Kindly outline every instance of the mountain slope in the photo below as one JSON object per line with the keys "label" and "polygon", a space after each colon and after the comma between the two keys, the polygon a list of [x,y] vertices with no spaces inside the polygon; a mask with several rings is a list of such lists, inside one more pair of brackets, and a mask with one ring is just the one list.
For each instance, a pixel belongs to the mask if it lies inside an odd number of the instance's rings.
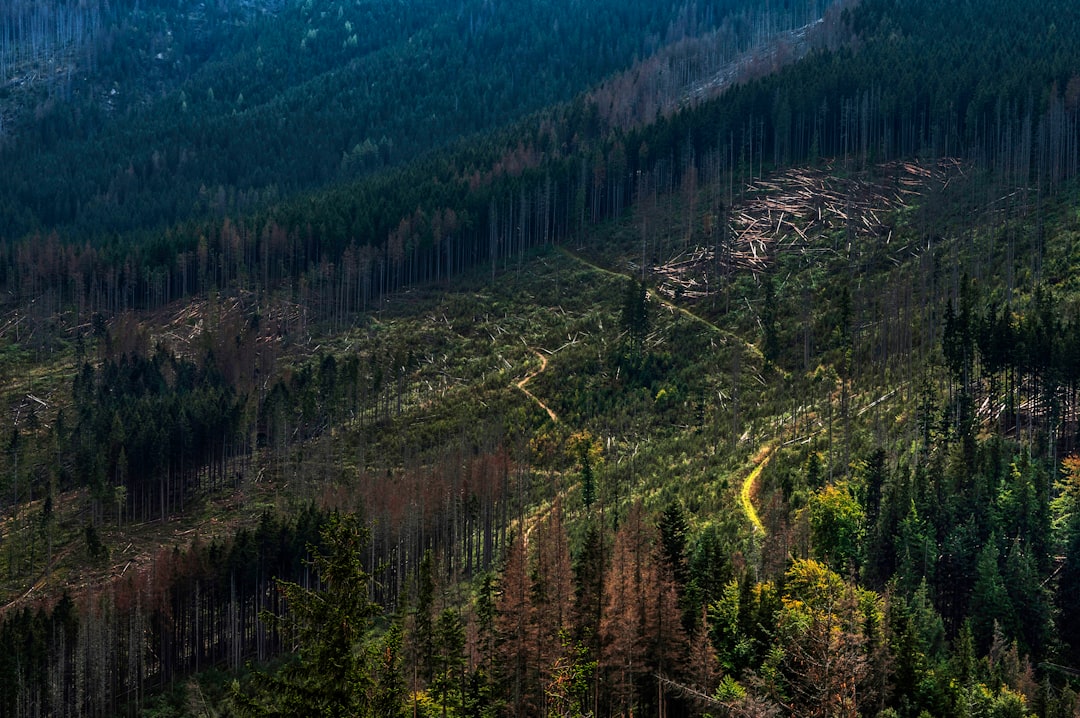
{"label": "mountain slope", "polygon": [[[1075,47],[1055,34],[1076,20],[1072,6],[995,3],[957,7],[955,21],[929,3],[866,0],[813,26],[820,35],[804,59],[753,71],[717,98],[678,104],[717,64],[695,56],[723,33],[696,35],[570,102],[356,181],[286,191],[249,213],[147,227],[131,214],[132,233],[91,240],[59,232],[0,244],[2,400],[13,420],[4,450],[0,712],[192,712],[196,696],[224,713],[248,704],[269,709],[308,686],[329,685],[323,647],[289,639],[329,631],[313,613],[287,613],[294,601],[317,606],[323,589],[358,600],[351,664],[364,688],[310,698],[419,714],[868,715],[1056,715],[1074,712],[1079,560],[1077,263]],[[198,91],[213,143],[234,123],[248,142],[274,136],[259,123],[275,114],[320,116],[340,133],[333,109],[304,103],[306,94],[347,92],[331,71],[236,102]],[[334,556],[335,510],[361,516],[365,549]],[[314,44],[345,18],[288,5],[276,12],[318,24]],[[238,99],[246,60],[223,52],[202,78],[235,78]],[[247,658],[266,660],[299,645],[277,678],[241,671]],[[309,571],[314,556],[347,563],[356,586]],[[131,165],[129,195],[169,202]],[[352,70],[399,52],[423,60],[391,42],[355,59]],[[233,207],[226,185],[205,194],[210,214]],[[243,34],[292,26],[250,16]],[[986,71],[1007,64],[1015,74],[998,83]],[[1024,33],[1016,44],[1002,41],[1010,24]],[[415,43],[438,33],[422,22]],[[1041,60],[1019,63],[1016,46]],[[386,610],[368,617],[369,598]]]}
{"label": "mountain slope", "polygon": [[[732,15],[753,17],[750,3],[710,2],[686,8],[674,3],[461,3],[452,7],[424,0],[399,3],[320,1],[279,3],[262,11],[244,4],[150,3],[96,9],[100,27],[82,42],[88,60],[76,55],[57,64],[65,79],[30,95],[18,89],[33,83],[34,69],[21,66],[11,69],[15,100],[2,153],[12,179],[0,197],[5,237],[16,238],[29,231],[59,229],[84,237],[167,225],[210,213],[243,213],[302,191],[344,181],[405,162],[463,136],[490,131],[572,95],[687,32],[703,32]],[[29,44],[30,38],[15,36],[16,51]],[[23,17],[12,10],[11,27]]]}

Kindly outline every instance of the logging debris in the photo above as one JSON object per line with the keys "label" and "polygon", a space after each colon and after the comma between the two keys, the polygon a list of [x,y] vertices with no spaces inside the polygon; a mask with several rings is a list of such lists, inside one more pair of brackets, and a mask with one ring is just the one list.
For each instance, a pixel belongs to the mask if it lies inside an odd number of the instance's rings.
{"label": "logging debris", "polygon": [[[851,238],[880,238],[883,243],[891,242],[893,229],[884,217],[891,211],[906,204],[932,187],[944,187],[950,176],[964,171],[959,160],[947,158],[931,165],[905,161],[892,162],[877,167],[872,176],[844,177],[835,175],[830,168],[792,168],[748,184],[744,198],[735,202],[724,220],[713,217],[703,224],[713,231],[697,231],[697,244],[684,243],[675,255],[651,269],[658,280],[658,291],[669,298],[702,298],[708,295],[710,278],[743,271],[758,273],[767,269],[777,253],[794,251],[809,254],[825,251],[840,252],[851,246]],[[823,238],[843,231],[848,238],[840,247],[823,245]]]}

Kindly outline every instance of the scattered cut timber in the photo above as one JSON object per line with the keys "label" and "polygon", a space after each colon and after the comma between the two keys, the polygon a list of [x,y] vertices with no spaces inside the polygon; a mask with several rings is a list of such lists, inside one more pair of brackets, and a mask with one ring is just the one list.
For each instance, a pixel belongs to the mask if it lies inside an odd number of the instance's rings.
{"label": "scattered cut timber", "polygon": [[753,182],[746,188],[745,199],[735,202],[729,212],[725,239],[721,232],[714,230],[703,239],[709,244],[689,247],[652,270],[659,278],[659,291],[669,297],[701,298],[707,295],[709,274],[719,271],[764,271],[778,251],[837,251],[831,245],[817,240],[832,232],[844,231],[854,238],[880,237],[886,243],[891,240],[891,229],[885,220],[889,212],[906,204],[932,187],[944,187],[950,176],[965,171],[959,160],[948,158],[928,166],[913,162],[898,161],[878,166],[865,176],[838,177],[828,165],[822,168],[793,168]]}

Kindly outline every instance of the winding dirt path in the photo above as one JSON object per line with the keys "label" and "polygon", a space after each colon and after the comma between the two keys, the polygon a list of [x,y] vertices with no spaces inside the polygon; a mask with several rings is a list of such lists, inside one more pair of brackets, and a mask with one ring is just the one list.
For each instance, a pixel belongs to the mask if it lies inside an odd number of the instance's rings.
{"label": "winding dirt path", "polygon": [[765,444],[758,452],[755,458],[756,465],[747,476],[743,482],[740,494],[740,499],[744,512],[756,531],[764,535],[765,529],[757,513],[752,501],[756,483],[761,473],[768,463],[773,453],[773,446]]}
{"label": "winding dirt path", "polygon": [[[774,446],[766,444],[760,448],[755,456],[755,466],[745,478],[740,491],[740,502],[747,517],[756,532],[765,535],[765,529],[752,501],[757,480],[771,458]],[[651,296],[671,312],[678,312],[689,319],[703,325],[729,339],[742,344],[756,358],[763,359],[760,349],[755,345],[732,332],[723,328],[695,313],[666,299],[657,292],[650,291]],[[622,278],[633,278],[628,275],[604,268],[573,252],[567,248],[561,246],[560,250],[567,256],[601,273]]]}
{"label": "winding dirt path", "polygon": [[[572,486],[560,491],[556,490],[554,497],[549,501],[542,502],[539,508],[529,516],[522,519],[524,526],[523,539],[527,549],[532,534],[536,527],[548,519],[565,494],[572,488]],[[527,389],[526,385],[535,377],[547,370],[548,366],[548,358],[540,351],[534,348],[529,348],[540,360],[541,364],[539,369],[528,373],[525,377],[515,383],[515,387],[518,389],[547,413],[553,423],[558,423],[559,419],[556,413],[547,405]]]}
{"label": "winding dirt path", "polygon": [[548,360],[546,356],[536,349],[531,349],[541,362],[540,369],[529,373],[514,385],[547,413],[554,424],[559,422],[557,414],[548,406],[533,394],[526,388],[526,384],[536,376],[546,371],[548,364]]}

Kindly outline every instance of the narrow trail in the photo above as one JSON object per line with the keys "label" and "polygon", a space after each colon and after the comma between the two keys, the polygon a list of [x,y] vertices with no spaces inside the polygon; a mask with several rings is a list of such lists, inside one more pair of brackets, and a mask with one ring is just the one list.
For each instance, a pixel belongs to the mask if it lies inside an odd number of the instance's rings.
{"label": "narrow trail", "polygon": [[523,540],[527,550],[533,532],[537,527],[548,520],[557,507],[561,511],[562,499],[575,487],[571,486],[566,489],[556,492],[555,496],[549,501],[543,502],[539,508],[530,516],[523,519],[524,526]]}
{"label": "narrow trail", "polygon": [[[756,531],[764,535],[766,532],[753,503],[757,480],[778,447],[785,447],[796,443],[807,442],[828,429],[824,427],[816,431],[794,437],[783,442],[782,437],[775,438],[773,443],[767,443],[761,446],[755,456],[755,466],[743,481],[740,493],[740,501],[744,512]],[[875,407],[891,398],[904,388],[907,382],[903,382],[900,386],[878,397],[859,410],[855,415],[860,416]]]}
{"label": "narrow trail", "polygon": [[[546,521],[568,492],[575,487],[572,486],[562,490],[557,490],[551,500],[542,502],[540,506],[528,517],[522,517],[521,522],[524,526],[523,539],[527,549],[532,534],[536,527]],[[529,373],[514,385],[518,389],[547,413],[554,424],[559,422],[558,415],[547,405],[527,389],[526,385],[534,378],[548,369],[548,358],[540,351],[534,348],[529,348],[539,358],[541,363],[540,368]]]}
{"label": "narrow trail", "polygon": [[773,447],[767,443],[758,452],[756,460],[757,464],[744,480],[741,488],[740,499],[744,512],[756,531],[764,536],[765,529],[755,508],[752,500],[757,480],[763,470],[769,462],[773,452]]}
{"label": "narrow trail", "polygon": [[[740,496],[740,502],[747,517],[756,531],[764,535],[765,529],[753,504],[752,498],[757,480],[772,456],[773,448],[772,444],[764,444],[755,456],[756,465],[743,481]],[[657,292],[650,290],[650,295],[671,312],[678,312],[691,320],[701,324],[713,331],[744,345],[749,352],[758,359],[764,359],[759,348],[731,331],[722,328],[710,321],[666,299]],[[601,273],[622,278],[633,278],[628,275],[604,268],[578,255],[565,247],[559,249],[567,256]]]}
{"label": "narrow trail", "polygon": [[548,359],[539,350],[531,349],[541,361],[541,367],[536,371],[529,373],[514,385],[547,413],[554,424],[559,422],[557,414],[548,406],[533,394],[526,388],[526,384],[538,375],[546,371],[548,364]]}
{"label": "narrow trail", "polygon": [[[742,344],[758,359],[764,359],[763,355],[758,347],[752,343],[745,340],[737,334],[723,328],[693,312],[668,300],[650,288],[649,295],[671,312],[678,312],[691,320],[701,324],[713,331]],[[579,255],[565,247],[559,247],[560,251],[569,257],[601,273],[625,279],[634,279],[631,275],[604,268]]]}

